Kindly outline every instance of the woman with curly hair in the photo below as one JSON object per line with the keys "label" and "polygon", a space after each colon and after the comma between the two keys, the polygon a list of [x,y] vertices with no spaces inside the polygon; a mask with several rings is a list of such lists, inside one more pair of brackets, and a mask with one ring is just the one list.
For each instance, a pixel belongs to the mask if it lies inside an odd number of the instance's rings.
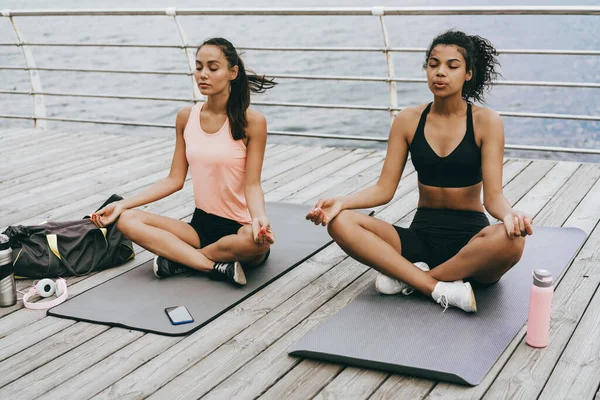
{"label": "woman with curly hair", "polygon": [[[502,176],[504,145],[504,132],[501,117],[492,110],[472,104],[473,100],[483,103],[483,92],[497,76],[497,52],[488,40],[456,31],[448,31],[435,38],[427,50],[424,67],[429,88],[434,97],[431,103],[404,109],[398,114],[390,130],[387,153],[381,174],[376,184],[349,196],[321,199],[305,217],[316,224],[327,225],[329,234],[351,257],[379,271],[375,284],[377,291],[383,294],[410,294],[415,288],[446,308],[453,305],[467,312],[476,312],[476,303],[472,286],[494,284],[521,259],[526,236],[533,233],[530,218],[512,209],[502,190]],[[402,228],[351,210],[378,206],[387,203],[392,199],[404,169],[409,152],[418,175],[419,198],[417,211],[409,228]],[[483,208],[502,223],[490,225]]]}

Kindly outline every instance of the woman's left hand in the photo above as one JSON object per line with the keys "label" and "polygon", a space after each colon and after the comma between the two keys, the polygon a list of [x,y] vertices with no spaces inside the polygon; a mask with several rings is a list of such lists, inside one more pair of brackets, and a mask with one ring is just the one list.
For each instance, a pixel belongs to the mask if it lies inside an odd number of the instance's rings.
{"label": "woman's left hand", "polygon": [[530,217],[523,213],[518,211],[513,211],[504,217],[503,221],[507,234],[511,238],[518,237],[522,237],[533,234],[533,231]]}
{"label": "woman's left hand", "polygon": [[253,237],[255,243],[267,243],[274,244],[274,235],[272,230],[270,226],[270,222],[266,216],[262,216],[253,219],[252,223]]}

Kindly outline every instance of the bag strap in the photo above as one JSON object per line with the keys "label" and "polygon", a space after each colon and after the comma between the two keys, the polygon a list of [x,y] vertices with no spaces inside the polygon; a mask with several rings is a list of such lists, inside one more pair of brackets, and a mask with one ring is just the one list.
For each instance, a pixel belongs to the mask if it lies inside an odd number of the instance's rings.
{"label": "bag strap", "polygon": [[[84,276],[89,274],[93,271],[94,267],[93,262],[92,264],[87,272],[81,274],[77,273],[71,265],[66,260],[61,257],[58,247],[58,239],[56,234],[47,234],[46,237],[48,244],[52,254],[56,255],[56,258],[50,257],[51,266],[59,266],[53,263],[60,263],[65,266],[69,273],[75,276]],[[105,251],[109,250],[108,249],[108,243],[106,240],[107,231],[106,228],[99,228],[103,235],[105,240]]]}

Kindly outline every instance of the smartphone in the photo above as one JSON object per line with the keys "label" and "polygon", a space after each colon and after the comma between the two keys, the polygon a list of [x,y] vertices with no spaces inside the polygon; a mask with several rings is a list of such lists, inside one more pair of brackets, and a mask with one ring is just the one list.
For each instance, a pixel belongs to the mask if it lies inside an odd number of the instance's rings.
{"label": "smartphone", "polygon": [[173,325],[185,324],[194,322],[193,318],[185,306],[176,306],[170,307],[165,308],[165,312],[166,312]]}

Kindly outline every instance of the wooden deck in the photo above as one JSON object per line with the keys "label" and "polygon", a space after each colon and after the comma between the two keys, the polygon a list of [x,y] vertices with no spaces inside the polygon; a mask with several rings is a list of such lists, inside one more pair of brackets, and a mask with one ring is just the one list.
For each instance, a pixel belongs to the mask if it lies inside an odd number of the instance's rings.
{"label": "wooden deck", "polygon": [[[346,256],[337,245],[330,246],[195,333],[185,337],[169,337],[45,316],[45,312],[23,309],[20,302],[12,308],[0,308],[0,399],[130,398],[289,399],[317,398],[322,399],[499,399],[600,399],[600,210],[600,164],[518,159],[507,159],[504,168],[504,192],[515,207],[531,214],[537,226],[576,226],[588,233],[588,240],[558,284],[555,294],[550,346],[536,350],[524,344],[524,327],[478,387],[468,387],[302,359],[287,356],[288,347],[333,313],[341,309],[374,280],[375,272]],[[2,166],[0,176],[0,233],[10,224],[35,224],[45,220],[75,220],[90,212],[113,193],[128,196],[160,178],[168,172],[174,140],[110,135],[71,134],[20,129],[0,131]],[[269,144],[262,178],[267,200],[307,203],[307,210],[320,196],[351,193],[377,180],[385,152],[365,149],[307,147]],[[417,196],[417,176],[409,163],[392,202],[377,209],[377,218],[407,226],[415,212]],[[181,219],[189,219],[193,208],[193,195],[189,181],[183,190],[143,209]],[[87,277],[68,279],[70,295],[76,295],[150,259],[153,255],[136,246],[136,259],[123,266]],[[18,287],[23,291],[32,281],[18,281]]]}

